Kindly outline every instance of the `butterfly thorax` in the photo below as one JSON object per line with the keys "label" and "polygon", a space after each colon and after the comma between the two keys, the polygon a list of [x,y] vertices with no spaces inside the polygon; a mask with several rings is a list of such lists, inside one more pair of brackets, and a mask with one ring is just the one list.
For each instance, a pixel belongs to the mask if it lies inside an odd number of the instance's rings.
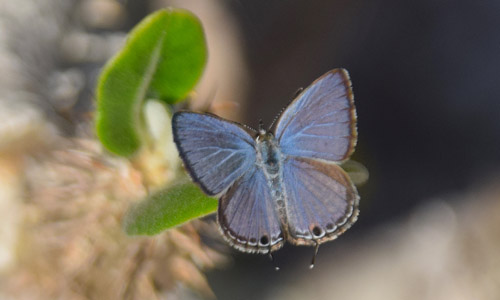
{"label": "butterfly thorax", "polygon": [[256,139],[257,157],[257,163],[264,171],[269,180],[271,178],[275,178],[279,175],[281,164],[281,153],[278,146],[277,141],[271,133],[265,133],[263,134],[259,134]]}

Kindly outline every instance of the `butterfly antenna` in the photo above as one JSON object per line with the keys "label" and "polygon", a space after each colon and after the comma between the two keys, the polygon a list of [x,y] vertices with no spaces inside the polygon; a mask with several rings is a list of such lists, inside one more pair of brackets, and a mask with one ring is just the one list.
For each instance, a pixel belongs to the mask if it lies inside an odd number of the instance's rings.
{"label": "butterfly antenna", "polygon": [[286,108],[287,106],[283,108],[282,108],[278,114],[276,115],[271,124],[269,128],[269,130],[271,130],[276,122],[282,114]]}
{"label": "butterfly antenna", "polygon": [[275,117],[272,122],[269,128],[269,130],[271,130],[276,122],[281,116],[286,109],[297,97],[304,89],[305,88],[301,87],[295,92],[294,96],[285,107],[283,107],[280,111]]}
{"label": "butterfly antenna", "polygon": [[270,252],[269,255],[268,254],[270,260],[274,266],[275,270],[275,271],[279,271],[280,269],[276,264],[274,260],[273,256]]}
{"label": "butterfly antenna", "polygon": [[301,95],[300,94],[304,89],[305,88],[301,87],[295,92],[294,96],[294,100],[297,96]]}
{"label": "butterfly antenna", "polygon": [[316,257],[318,253],[320,243],[316,243],[314,254],[312,258],[311,265],[310,263],[309,269],[313,269],[315,265],[315,263]]}
{"label": "butterfly antenna", "polygon": [[254,132],[258,132],[259,131],[254,128],[250,126],[245,124],[241,124],[243,127],[249,130]]}

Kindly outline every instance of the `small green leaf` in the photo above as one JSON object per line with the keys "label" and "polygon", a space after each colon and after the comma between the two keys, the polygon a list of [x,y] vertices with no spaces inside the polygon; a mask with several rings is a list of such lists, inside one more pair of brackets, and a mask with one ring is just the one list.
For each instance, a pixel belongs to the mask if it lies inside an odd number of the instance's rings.
{"label": "small green leaf", "polygon": [[102,143],[109,151],[122,156],[131,156],[136,152],[144,141],[145,132],[141,118],[142,105],[145,99],[153,97],[170,104],[183,100],[198,81],[203,71],[207,56],[206,44],[202,27],[198,19],[188,11],[175,9],[157,11],[146,18],[132,30],[124,47],[116,56],[107,63],[99,79],[97,90],[97,115],[96,126],[97,134]]}
{"label": "small green leaf", "polygon": [[184,181],[152,195],[145,200],[131,207],[125,216],[124,221],[124,227],[127,234],[132,235],[152,235],[157,234],[165,230],[182,224],[192,219],[197,218],[215,212],[217,208],[218,201],[214,198],[206,196],[194,183]]}
{"label": "small green leaf", "polygon": [[369,177],[369,173],[366,167],[362,164],[358,162],[351,160],[347,160],[349,161],[344,162],[341,166],[348,174],[352,181],[355,185],[362,185],[367,181]]}

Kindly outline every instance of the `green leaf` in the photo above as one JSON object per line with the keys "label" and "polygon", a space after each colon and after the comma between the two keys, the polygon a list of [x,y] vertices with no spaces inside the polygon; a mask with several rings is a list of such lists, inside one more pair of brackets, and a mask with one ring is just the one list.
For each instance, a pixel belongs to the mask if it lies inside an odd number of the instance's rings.
{"label": "green leaf", "polygon": [[102,143],[109,151],[122,156],[132,156],[144,142],[145,134],[141,117],[142,103],[148,98],[155,98],[170,104],[183,100],[192,89],[199,79],[206,63],[207,55],[206,45],[202,27],[198,19],[188,11],[175,9],[157,11],[146,18],[132,30],[124,47],[115,57],[110,60],[104,68],[98,82],[97,91],[97,115],[96,126],[97,134]]}
{"label": "green leaf", "polygon": [[152,195],[145,200],[131,207],[125,216],[124,221],[124,228],[127,234],[132,235],[152,235],[157,234],[165,230],[182,224],[194,218],[198,218],[216,211],[218,201],[214,198],[206,196],[194,183],[184,181]]}
{"label": "green leaf", "polygon": [[348,174],[352,181],[355,185],[362,185],[367,181],[369,177],[369,173],[366,167],[362,164],[358,162],[351,160],[347,160],[349,161],[344,162],[341,166]]}

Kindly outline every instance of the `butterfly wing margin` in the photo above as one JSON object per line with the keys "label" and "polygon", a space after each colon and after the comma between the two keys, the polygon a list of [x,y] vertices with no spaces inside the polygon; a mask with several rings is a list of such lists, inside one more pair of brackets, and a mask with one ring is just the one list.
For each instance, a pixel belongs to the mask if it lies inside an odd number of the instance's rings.
{"label": "butterfly wing margin", "polygon": [[174,140],[186,168],[192,177],[208,195],[216,195],[222,193],[255,164],[256,156],[253,138],[239,124],[224,120],[214,115],[189,112],[176,112],[172,119],[172,124]]}
{"label": "butterfly wing margin", "polygon": [[357,139],[356,114],[351,84],[347,71],[343,69],[334,69],[317,79],[290,104],[279,119],[276,126],[275,135],[281,146],[282,152],[289,155],[314,158],[338,162],[348,159],[354,150]]}
{"label": "butterfly wing margin", "polygon": [[265,254],[279,249],[283,246],[284,240],[280,224],[280,219],[275,209],[272,194],[262,169],[254,168],[237,181],[220,199],[217,219],[224,237],[232,246],[239,250],[244,252]]}
{"label": "butterfly wing margin", "polygon": [[286,159],[283,165],[283,181],[286,198],[286,205],[288,241],[296,245],[316,245],[334,239],[345,231],[356,221],[358,214],[359,197],[356,189],[345,172],[338,165],[312,159],[295,157]]}

